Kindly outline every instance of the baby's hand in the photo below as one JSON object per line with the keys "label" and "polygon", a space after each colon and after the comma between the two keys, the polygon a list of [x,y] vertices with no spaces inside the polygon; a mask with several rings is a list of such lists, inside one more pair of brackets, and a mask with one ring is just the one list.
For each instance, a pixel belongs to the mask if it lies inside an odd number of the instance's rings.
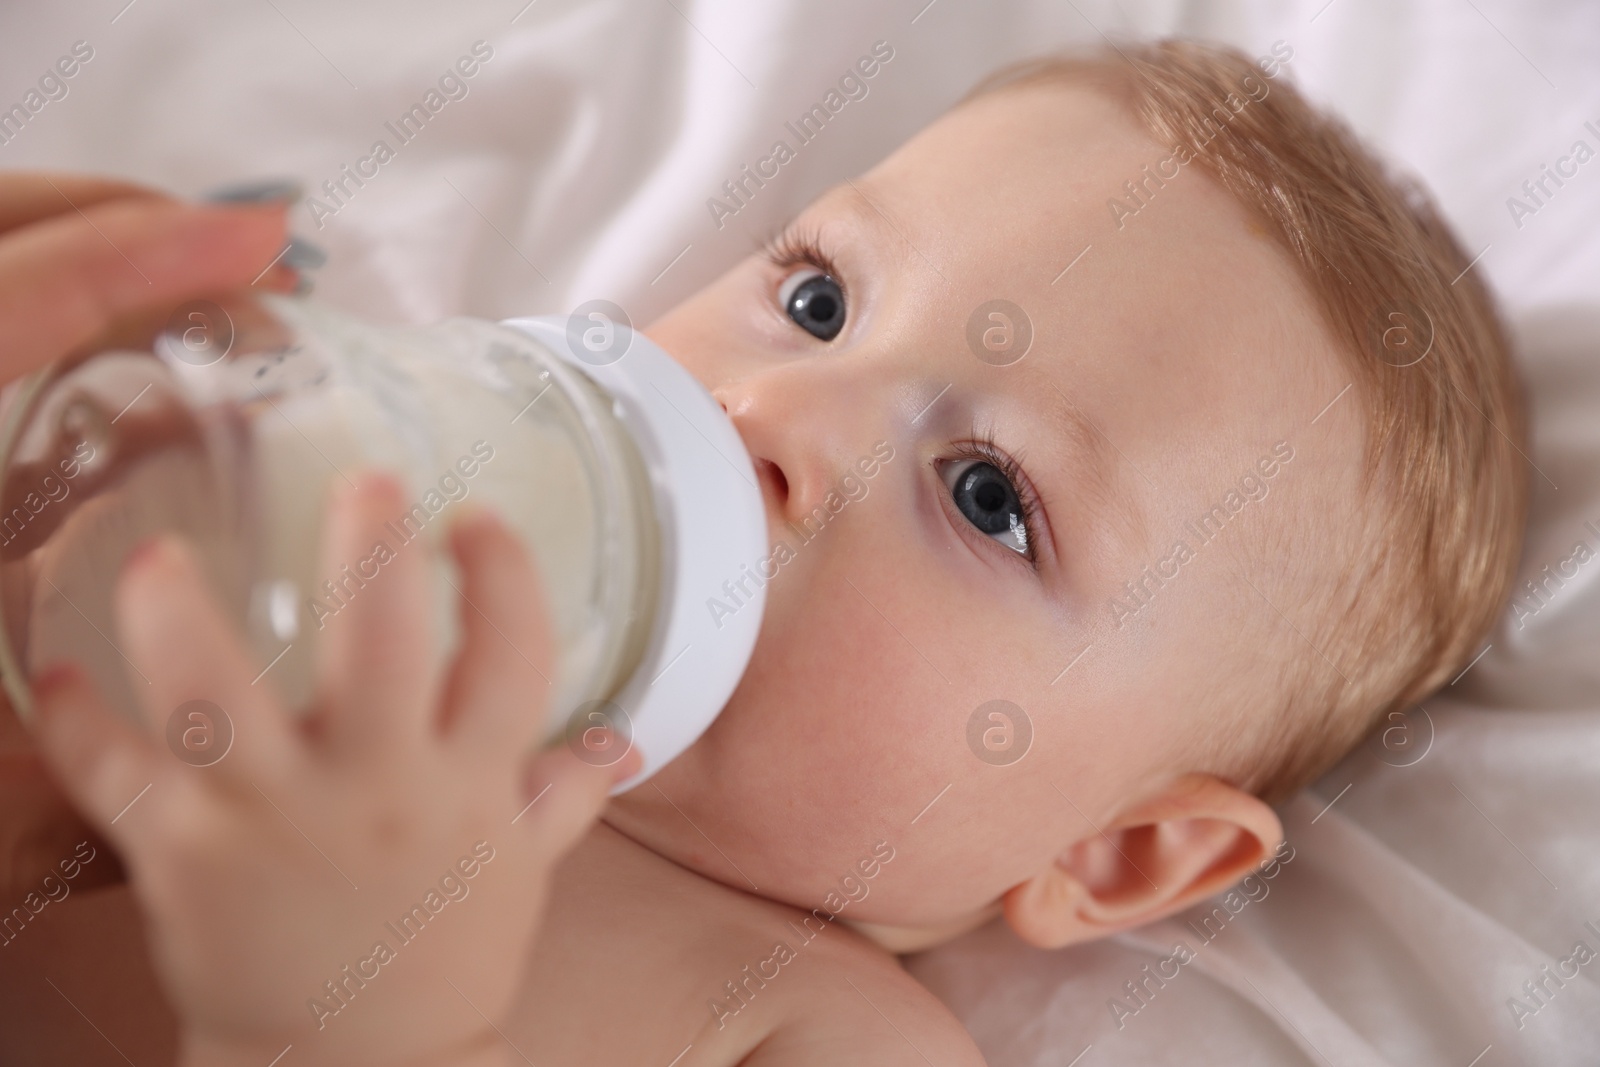
{"label": "baby's hand", "polygon": [[[298,722],[275,700],[210,594],[192,554],[175,539],[156,540],[129,560],[116,593],[120,648],[140,677],[147,731],[110,712],[76,669],[47,670],[38,685],[41,742],[73,797],[123,854],[146,917],[159,971],[184,1024],[184,1063],[267,1065],[292,1045],[290,1064],[497,1063],[510,1051],[494,1027],[509,1005],[555,862],[599,815],[609,785],[636,766],[633,758],[606,770],[587,766],[563,747],[527,762],[542,732],[549,685],[534,664],[551,661],[537,577],[520,545],[500,522],[481,512],[455,524],[450,545],[462,575],[461,646],[446,670],[430,654],[430,588],[424,548],[404,548],[326,624],[314,712]],[[335,499],[324,568],[364,557],[405,503],[392,479],[369,475]],[[161,742],[176,708],[196,699],[222,708],[236,732],[230,750],[212,766],[190,767]]]}

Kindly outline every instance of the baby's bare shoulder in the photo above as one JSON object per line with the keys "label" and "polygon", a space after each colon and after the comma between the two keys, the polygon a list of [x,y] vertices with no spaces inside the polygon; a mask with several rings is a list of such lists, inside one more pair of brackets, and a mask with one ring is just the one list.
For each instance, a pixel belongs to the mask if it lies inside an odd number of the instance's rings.
{"label": "baby's bare shoulder", "polygon": [[809,913],[716,883],[659,857],[602,824],[575,850],[558,875],[544,931],[531,957],[525,996],[508,1029],[512,1040],[535,1062],[670,1062],[679,1067],[782,1067],[805,1064],[925,1064],[924,1052],[942,1064],[981,1065],[977,1050],[954,1017],[885,952],[821,909]]}
{"label": "baby's bare shoulder", "polygon": [[856,1065],[924,1067],[930,1062],[957,1067],[982,1067],[984,1059],[964,1027],[935,996],[903,970],[894,957],[842,927],[826,950],[815,954],[809,967],[795,970],[782,1018],[772,1020],[770,1033],[741,1063],[741,1067],[800,1067],[804,1065]]}

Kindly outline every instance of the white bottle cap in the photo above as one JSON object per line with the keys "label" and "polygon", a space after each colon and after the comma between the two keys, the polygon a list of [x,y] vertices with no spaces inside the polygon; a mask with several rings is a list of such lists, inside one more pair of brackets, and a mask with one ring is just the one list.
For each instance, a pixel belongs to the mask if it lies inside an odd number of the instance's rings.
{"label": "white bottle cap", "polygon": [[[718,403],[693,376],[650,339],[609,315],[603,319],[575,314],[508,319],[502,324],[527,334],[581,370],[615,399],[614,412],[635,440],[651,482],[660,532],[661,583],[656,606],[657,620],[637,671],[610,700],[623,709],[643,760],[643,769],[614,788],[613,795],[638,785],[690,746],[720,712],[744,673],[757,637],[765,603],[764,583],[746,581],[732,599],[723,586],[768,555],[765,503],[753,465],[735,426]],[[586,345],[590,330],[602,329],[604,344]]]}

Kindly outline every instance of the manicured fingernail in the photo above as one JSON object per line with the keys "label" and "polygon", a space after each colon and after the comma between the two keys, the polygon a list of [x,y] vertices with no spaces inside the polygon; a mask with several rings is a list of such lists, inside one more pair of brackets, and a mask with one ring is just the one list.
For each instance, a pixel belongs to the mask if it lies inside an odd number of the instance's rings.
{"label": "manicured fingernail", "polygon": [[293,179],[278,178],[253,180],[231,184],[212,189],[202,194],[202,200],[214,203],[292,203],[302,198],[304,191],[300,182]]}
{"label": "manicured fingernail", "polygon": [[302,237],[291,235],[279,262],[283,265],[298,271],[312,270],[323,266],[327,261],[327,253],[318,245]]}

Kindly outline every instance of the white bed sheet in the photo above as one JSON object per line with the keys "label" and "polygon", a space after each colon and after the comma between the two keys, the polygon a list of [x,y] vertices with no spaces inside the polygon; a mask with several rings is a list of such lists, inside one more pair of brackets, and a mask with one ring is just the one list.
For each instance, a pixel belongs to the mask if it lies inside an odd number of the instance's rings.
{"label": "white bed sheet", "polygon": [[[1206,5],[1179,2],[914,0],[870,5],[856,0],[552,0],[433,4],[286,0],[222,6],[164,0],[96,0],[76,5],[11,5],[0,15],[0,106],[8,106],[78,40],[95,56],[0,152],[0,166],[89,169],[133,176],[189,194],[246,176],[295,175],[313,189],[355,161],[479,39],[494,49],[462,99],[450,102],[333,216],[299,223],[333,253],[319,286],[326,300],[380,318],[425,321],[456,312],[495,316],[565,310],[593,296],[616,300],[643,324],[725,268],[826,186],[865,168],[1003,61],[1108,34],[1188,32],[1225,39],[1259,55],[1281,40],[1293,47],[1292,76],[1396,159],[1424,176],[1504,300],[1534,393],[1536,500],[1525,574],[1570,558],[1579,539],[1599,552],[1600,433],[1600,161],[1590,163],[1518,227],[1505,201],[1580,138],[1599,147],[1600,6],[1584,2],[1313,0]],[[1179,938],[1199,942],[1182,918],[1104,943],[1051,953],[1028,950],[994,925],[910,963],[964,1019],[996,1066],[1190,1063],[1483,1066],[1600,1063],[1600,961],[1585,967],[1519,1021],[1507,1003],[1581,940],[1600,950],[1600,565],[1587,565],[1533,613],[1512,612],[1470,673],[1390,739],[1362,750],[1283,811],[1296,859],[1174,978],[1119,1024],[1108,1003]],[[880,39],[895,55],[857,100],[720,229],[704,203]]]}

